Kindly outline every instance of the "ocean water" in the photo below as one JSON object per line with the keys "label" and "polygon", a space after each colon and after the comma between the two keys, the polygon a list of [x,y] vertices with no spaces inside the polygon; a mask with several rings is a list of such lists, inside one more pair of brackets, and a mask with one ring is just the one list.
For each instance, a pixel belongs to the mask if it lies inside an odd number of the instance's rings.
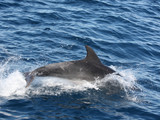
{"label": "ocean water", "polygon": [[[117,119],[124,120],[160,120],[160,0],[70,0],[1,0],[0,3],[0,120],[49,120],[53,119],[68,120],[113,120]],[[30,87],[25,88],[26,83],[23,74],[25,72],[31,71],[39,67],[47,64],[73,60],[83,59],[86,55],[85,45],[92,47],[99,57],[104,65],[108,66],[120,73],[122,77],[114,75],[108,75],[103,79],[90,82],[83,80],[71,80],[53,77],[35,78]]]}

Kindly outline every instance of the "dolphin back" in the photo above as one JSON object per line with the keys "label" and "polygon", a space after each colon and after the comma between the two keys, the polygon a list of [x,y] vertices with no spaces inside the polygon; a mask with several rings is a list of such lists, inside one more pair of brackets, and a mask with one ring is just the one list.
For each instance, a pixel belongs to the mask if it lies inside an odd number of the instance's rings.
{"label": "dolphin back", "polygon": [[85,58],[81,60],[72,61],[57,63],[55,63],[40,67],[31,72],[24,73],[25,79],[27,84],[26,86],[27,88],[36,76],[53,76],[57,77],[68,78],[70,79],[75,78],[89,80],[94,80],[94,78],[98,77],[103,78],[105,75],[110,74],[115,72],[115,71],[108,67],[103,65],[100,60],[96,54],[93,49],[88,46],[84,46],[86,47],[87,54]]}

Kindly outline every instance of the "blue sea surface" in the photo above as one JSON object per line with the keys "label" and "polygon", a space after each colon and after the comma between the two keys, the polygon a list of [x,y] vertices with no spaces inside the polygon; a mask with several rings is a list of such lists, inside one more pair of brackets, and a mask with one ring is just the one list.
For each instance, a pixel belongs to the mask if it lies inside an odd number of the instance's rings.
{"label": "blue sea surface", "polygon": [[[160,120],[160,0],[1,0],[0,3],[0,120],[58,120],[120,120]],[[30,71],[47,64],[82,59],[86,56],[85,44],[94,49],[103,64],[110,67],[118,72],[122,76],[112,75],[108,75],[104,78],[90,82],[85,80],[73,80],[51,77],[37,77],[28,88],[25,88],[26,84],[23,73]]]}

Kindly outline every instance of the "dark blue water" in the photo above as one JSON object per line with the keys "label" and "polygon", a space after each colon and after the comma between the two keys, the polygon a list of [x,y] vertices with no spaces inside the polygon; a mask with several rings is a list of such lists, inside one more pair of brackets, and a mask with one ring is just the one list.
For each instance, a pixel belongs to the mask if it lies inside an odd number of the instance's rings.
{"label": "dark blue water", "polygon": [[[19,119],[28,120],[46,119],[79,120],[113,120],[118,119],[156,120],[160,119],[160,0],[132,0],[128,1],[122,0],[1,0],[0,3],[0,119],[9,120]],[[103,64],[112,68],[120,73],[124,77],[118,77],[114,75],[107,76],[103,79],[92,82],[88,82],[84,80],[77,80],[73,81],[65,79],[55,78],[36,78],[30,87],[26,89],[25,86],[26,84],[23,76],[23,72],[31,71],[38,67],[51,63],[82,59],[86,54],[84,45],[88,45],[93,48],[101,60]]]}

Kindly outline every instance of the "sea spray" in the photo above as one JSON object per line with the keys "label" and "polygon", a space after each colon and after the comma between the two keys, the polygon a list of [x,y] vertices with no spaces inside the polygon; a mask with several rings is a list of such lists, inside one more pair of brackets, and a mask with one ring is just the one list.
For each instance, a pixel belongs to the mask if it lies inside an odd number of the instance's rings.
{"label": "sea spray", "polygon": [[26,83],[22,74],[23,73],[18,72],[20,71],[16,71],[8,75],[8,77],[3,79],[0,79],[0,87],[1,91],[0,92],[0,96],[10,96],[15,94],[19,94],[20,95],[24,94],[25,90],[24,90]]}
{"label": "sea spray", "polygon": [[89,89],[93,89],[98,90],[98,87],[94,83],[84,80],[77,80],[79,79],[71,80],[62,78],[52,77],[37,77],[33,82],[29,89],[28,89],[27,93],[29,93],[35,95],[59,95],[65,92],[66,93],[80,92],[85,91]]}
{"label": "sea spray", "polygon": [[98,79],[94,81],[78,80],[71,80],[54,77],[35,77],[35,79],[32,83],[28,88],[25,88],[26,84],[25,79],[22,73],[17,70],[16,70],[11,73],[9,73],[11,67],[10,66],[11,60],[14,64],[13,58],[11,58],[6,61],[7,62],[1,63],[0,72],[0,87],[1,91],[0,92],[0,96],[3,97],[19,96],[23,96],[30,95],[28,96],[39,95],[60,95],[65,92],[66,93],[70,94],[70,93],[87,91],[88,90],[93,89],[97,91],[100,90],[106,90],[106,95],[117,94],[121,92],[125,93],[126,97],[128,97],[128,99],[133,99],[137,96],[131,97],[130,93],[134,91],[134,88],[136,88],[136,79],[133,71],[129,69],[125,70],[123,70],[114,66],[111,66],[113,70],[118,71],[118,72],[121,76],[114,74],[107,75],[106,77],[102,79]]}
{"label": "sea spray", "polygon": [[[27,92],[28,93],[31,95],[60,95],[63,93],[67,93],[69,94],[77,92],[82,92],[86,91],[90,92],[91,88],[93,90],[99,91],[99,90],[103,92],[105,91],[106,93],[106,95],[119,95],[120,98],[121,96],[120,92],[121,93],[123,93],[123,97],[127,97],[127,99],[133,99],[137,96],[132,97],[136,88],[137,87],[136,80],[136,79],[132,71],[133,70],[126,69],[128,70],[119,70],[119,68],[116,68],[116,70],[118,70],[121,75],[121,76],[114,74],[106,75],[106,77],[102,79],[97,79],[94,81],[79,80],[77,79],[73,80],[63,79],[65,78],[49,77],[37,77],[32,83]],[[133,94],[131,94],[132,92]]]}

